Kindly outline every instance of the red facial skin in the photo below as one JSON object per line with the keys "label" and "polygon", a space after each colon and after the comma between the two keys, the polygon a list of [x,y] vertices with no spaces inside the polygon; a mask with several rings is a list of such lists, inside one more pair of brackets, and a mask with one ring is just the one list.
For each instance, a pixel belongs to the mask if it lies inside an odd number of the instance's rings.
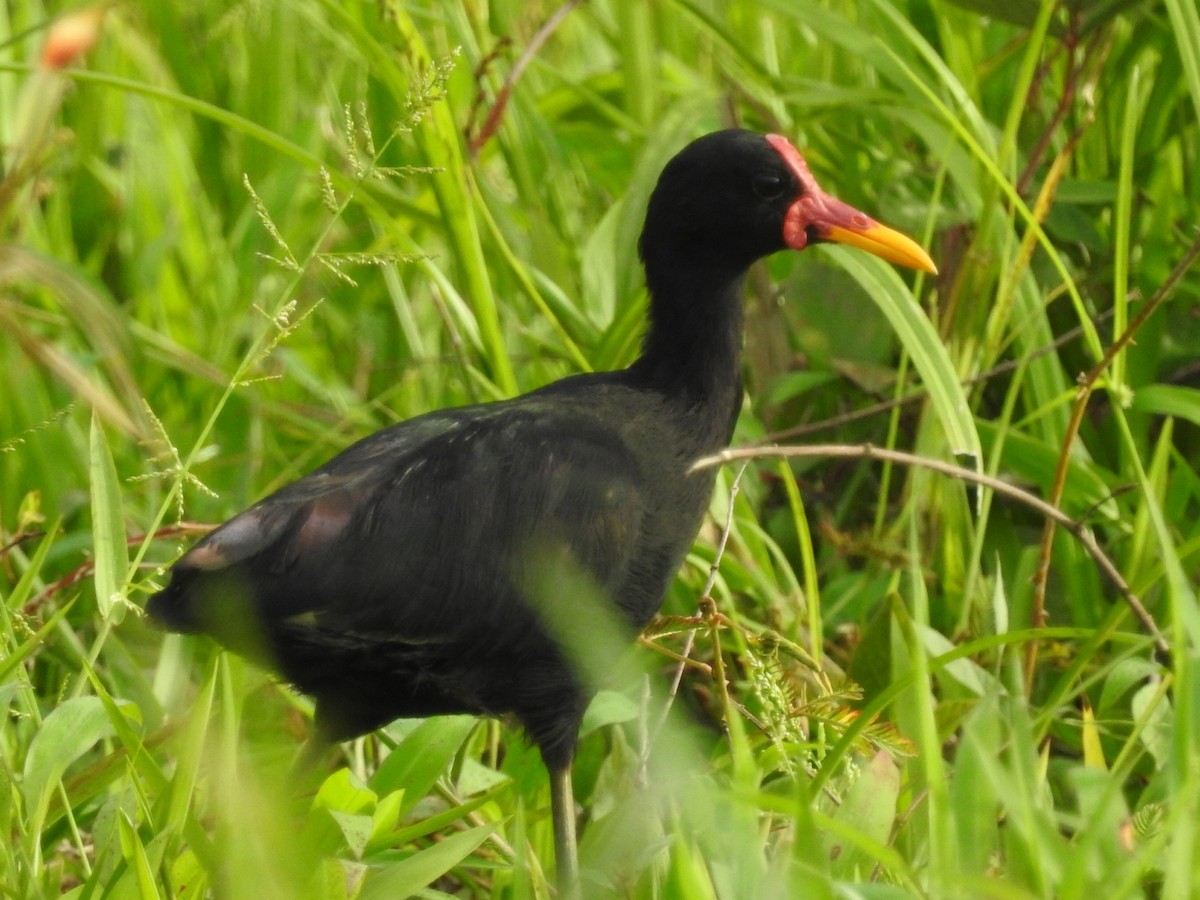
{"label": "red facial skin", "polygon": [[767,142],[778,152],[794,175],[802,188],[801,196],[788,208],[783,225],[783,241],[790,249],[801,250],[808,246],[814,236],[818,240],[842,243],[858,247],[894,263],[935,274],[936,267],[926,252],[912,240],[825,192],[816,181],[802,155],[786,138],[775,134],[766,135]]}

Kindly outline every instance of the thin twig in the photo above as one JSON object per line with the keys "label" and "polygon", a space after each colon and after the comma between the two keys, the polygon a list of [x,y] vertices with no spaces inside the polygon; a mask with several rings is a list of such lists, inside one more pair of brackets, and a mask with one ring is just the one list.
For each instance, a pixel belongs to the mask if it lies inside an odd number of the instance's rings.
{"label": "thin twig", "polygon": [[0,558],[16,547],[29,541],[39,539],[45,536],[46,532],[38,529],[33,531],[21,532],[16,535],[7,543],[0,547]]}
{"label": "thin twig", "polygon": [[817,457],[856,458],[880,460],[924,468],[982,486],[1022,503],[1069,531],[1080,543],[1114,585],[1154,643],[1156,652],[1165,665],[1170,665],[1170,647],[1154,619],[1131,589],[1113,562],[1098,545],[1085,524],[1072,518],[1058,508],[1033,494],[1000,479],[944,461],[871,445],[822,444],[806,446],[734,448],[703,458],[693,464],[693,471],[733,461],[763,458],[798,458]]}

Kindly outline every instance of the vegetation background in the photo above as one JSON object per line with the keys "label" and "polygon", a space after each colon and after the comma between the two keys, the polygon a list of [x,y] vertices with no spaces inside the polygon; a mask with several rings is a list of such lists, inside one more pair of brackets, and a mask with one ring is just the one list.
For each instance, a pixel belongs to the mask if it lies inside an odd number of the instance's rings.
{"label": "vegetation background", "polygon": [[[707,525],[654,626],[590,710],[576,771],[588,895],[638,897],[1188,897],[1200,881],[1200,476],[1200,276],[1193,271],[1200,206],[1200,15],[1193,0],[595,0],[161,1],[111,4],[88,55],[41,50],[63,3],[11,0],[0,7],[0,700],[6,716],[0,744],[0,894],[7,897],[548,897],[553,866],[547,788],[537,755],[512,728],[464,717],[400,723],[345,747],[317,792],[299,795],[283,774],[310,726],[306,700],[210,644],[154,632],[138,613],[168,563],[198,534],[372,430],[433,408],[513,395],[569,373],[625,365],[636,352],[644,300],[634,242],[659,167],[690,138],[730,123],[784,133],[802,147],[825,188],[930,246],[941,274],[916,278],[835,249],[776,256],[748,280],[747,401],[735,442],[867,444],[977,469],[1048,500],[1071,520],[1055,535],[1029,504],[927,469],[831,455],[726,465]],[[1146,604],[1170,653],[1130,611],[1130,596]],[[1127,598],[1086,548],[1089,540],[1116,564]],[[691,656],[678,694],[671,691],[676,659]],[[73,21],[84,43],[100,12]]]}

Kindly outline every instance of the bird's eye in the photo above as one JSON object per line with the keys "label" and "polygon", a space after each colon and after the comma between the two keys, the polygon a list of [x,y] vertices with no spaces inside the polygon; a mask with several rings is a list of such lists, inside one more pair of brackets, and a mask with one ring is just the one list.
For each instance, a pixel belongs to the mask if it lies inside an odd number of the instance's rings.
{"label": "bird's eye", "polygon": [[762,174],[754,177],[752,187],[757,196],[763,199],[772,200],[779,198],[784,192],[786,186],[785,181],[781,176],[774,174]]}

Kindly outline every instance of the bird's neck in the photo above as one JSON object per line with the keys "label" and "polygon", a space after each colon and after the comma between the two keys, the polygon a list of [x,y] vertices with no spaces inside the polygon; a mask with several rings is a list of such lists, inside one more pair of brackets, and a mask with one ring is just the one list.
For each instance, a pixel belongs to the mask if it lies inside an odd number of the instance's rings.
{"label": "bird's neck", "polygon": [[690,414],[710,419],[711,429],[725,444],[742,401],[741,366],[743,315],[740,293],[743,272],[720,274],[692,269],[685,274],[674,274],[670,279],[656,278],[648,272],[647,282],[650,294],[649,327],[644,339],[642,353],[628,372],[638,381],[665,394],[687,408]]}

